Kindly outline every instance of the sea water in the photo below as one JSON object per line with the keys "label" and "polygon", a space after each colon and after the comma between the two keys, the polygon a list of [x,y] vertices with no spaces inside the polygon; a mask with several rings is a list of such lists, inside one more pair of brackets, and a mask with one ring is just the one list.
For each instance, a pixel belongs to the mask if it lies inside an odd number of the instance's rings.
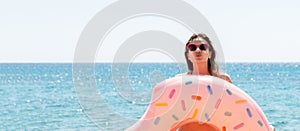
{"label": "sea water", "polygon": [[[123,64],[123,67],[115,64],[101,63],[94,64],[92,77],[84,79],[92,74],[85,74],[77,75],[73,72],[81,73],[78,69],[74,70],[72,63],[59,64],[53,63],[18,63],[0,64],[0,130],[105,130],[123,130],[130,125],[137,121],[144,113],[148,105],[153,87],[159,82],[172,77],[176,75],[187,71],[185,64],[163,63],[139,63]],[[250,95],[260,106],[263,110],[271,124],[276,127],[277,131],[298,131],[300,127],[300,63],[229,63],[222,68],[231,76],[232,82]],[[94,86],[95,93],[85,92],[77,88],[75,84],[88,87],[85,83],[92,81],[96,84],[88,86]],[[89,99],[95,99],[94,103],[87,104],[85,100],[80,100],[85,96]],[[87,105],[98,107],[96,111],[91,114]],[[101,97],[94,97],[90,94],[94,94]],[[103,99],[100,101],[95,101],[99,98]],[[86,69],[82,66],[82,70]]]}

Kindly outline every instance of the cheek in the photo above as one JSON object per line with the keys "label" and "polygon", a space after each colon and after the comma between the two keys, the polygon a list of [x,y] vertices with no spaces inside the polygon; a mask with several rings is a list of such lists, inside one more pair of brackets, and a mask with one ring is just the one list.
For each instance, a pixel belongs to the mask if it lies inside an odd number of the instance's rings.
{"label": "cheek", "polygon": [[206,53],[204,53],[208,56],[206,57],[210,57],[211,53],[210,51],[206,51]]}
{"label": "cheek", "polygon": [[187,54],[189,60],[192,60],[193,56],[193,53],[189,52]]}

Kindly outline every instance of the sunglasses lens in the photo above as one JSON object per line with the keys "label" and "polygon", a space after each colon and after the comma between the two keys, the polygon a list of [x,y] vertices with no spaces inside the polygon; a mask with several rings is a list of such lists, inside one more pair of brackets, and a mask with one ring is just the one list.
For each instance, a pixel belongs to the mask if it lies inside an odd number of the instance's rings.
{"label": "sunglasses lens", "polygon": [[[197,48],[197,45],[193,44],[189,44],[187,47],[190,51],[194,51],[197,50],[198,46]],[[208,45],[206,44],[201,44],[199,47],[200,50],[204,51],[208,49]]]}
{"label": "sunglasses lens", "polygon": [[188,45],[188,49],[191,51],[195,51],[197,48],[197,46],[193,44],[189,44],[191,45]]}
{"label": "sunglasses lens", "polygon": [[201,44],[199,48],[201,49],[199,50],[206,50],[208,48],[206,44]]}

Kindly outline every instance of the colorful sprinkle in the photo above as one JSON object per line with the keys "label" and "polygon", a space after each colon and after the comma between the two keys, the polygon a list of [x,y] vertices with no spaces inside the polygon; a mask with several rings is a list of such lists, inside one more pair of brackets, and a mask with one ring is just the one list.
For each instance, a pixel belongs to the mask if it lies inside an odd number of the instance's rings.
{"label": "colorful sprinkle", "polygon": [[171,116],[176,120],[178,120],[178,117],[174,115]]}
{"label": "colorful sprinkle", "polygon": [[239,104],[247,102],[247,100],[238,100],[234,102],[237,104]]}
{"label": "colorful sprinkle", "polygon": [[185,85],[189,85],[192,84],[192,81],[189,81],[185,83]]}
{"label": "colorful sprinkle", "polygon": [[185,102],[184,100],[181,100],[181,104],[183,111],[186,111]]}
{"label": "colorful sprinkle", "polygon": [[210,121],[209,115],[206,113],[205,112],[205,116],[208,122],[209,121]]}
{"label": "colorful sprinkle", "polygon": [[168,106],[168,103],[156,103],[155,106]]}
{"label": "colorful sprinkle", "polygon": [[213,93],[212,89],[210,85],[208,85],[207,88],[211,96],[212,94],[213,96]]}
{"label": "colorful sprinkle", "polygon": [[192,119],[195,119],[197,115],[198,111],[198,109],[195,109],[195,110],[192,116]]}
{"label": "colorful sprinkle", "polygon": [[232,92],[228,89],[226,89],[226,92],[230,95],[232,95]]}
{"label": "colorful sprinkle", "polygon": [[192,95],[192,97],[191,95],[192,99],[199,101],[202,99],[201,96]]}
{"label": "colorful sprinkle", "polygon": [[174,89],[170,92],[169,97],[171,100],[172,98],[175,93],[175,89]]}
{"label": "colorful sprinkle", "polygon": [[263,124],[259,119],[257,122],[262,128]]}
{"label": "colorful sprinkle", "polygon": [[218,99],[218,101],[216,103],[215,108],[217,109],[219,107],[221,100],[222,99]]}
{"label": "colorful sprinkle", "polygon": [[247,113],[250,118],[252,117],[252,114],[249,108],[246,108]]}
{"label": "colorful sprinkle", "polygon": [[226,127],[224,125],[222,128],[222,131],[226,131]]}
{"label": "colorful sprinkle", "polygon": [[244,123],[241,123],[237,125],[232,129],[236,130],[244,126]]}
{"label": "colorful sprinkle", "polygon": [[232,116],[232,113],[230,112],[225,112],[224,115],[227,116]]}
{"label": "colorful sprinkle", "polygon": [[154,121],[154,125],[158,125],[160,121],[160,117],[157,117]]}

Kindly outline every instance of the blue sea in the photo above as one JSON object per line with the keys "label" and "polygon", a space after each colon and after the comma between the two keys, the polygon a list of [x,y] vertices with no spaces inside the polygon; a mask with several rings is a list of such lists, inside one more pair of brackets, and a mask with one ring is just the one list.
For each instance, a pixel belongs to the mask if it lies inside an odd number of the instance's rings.
{"label": "blue sea", "polygon": [[[142,116],[146,109],[151,96],[151,91],[156,83],[168,78],[173,77],[177,74],[187,72],[185,64],[165,63],[135,63],[127,64],[121,63],[117,64],[99,63],[91,65],[77,65],[75,66],[71,63],[4,63],[0,65],[0,130],[123,130],[135,122]],[[300,127],[300,63],[228,63],[223,68],[231,77],[233,83],[242,89],[252,97],[262,108],[271,124],[276,127],[277,131],[298,131]]]}

